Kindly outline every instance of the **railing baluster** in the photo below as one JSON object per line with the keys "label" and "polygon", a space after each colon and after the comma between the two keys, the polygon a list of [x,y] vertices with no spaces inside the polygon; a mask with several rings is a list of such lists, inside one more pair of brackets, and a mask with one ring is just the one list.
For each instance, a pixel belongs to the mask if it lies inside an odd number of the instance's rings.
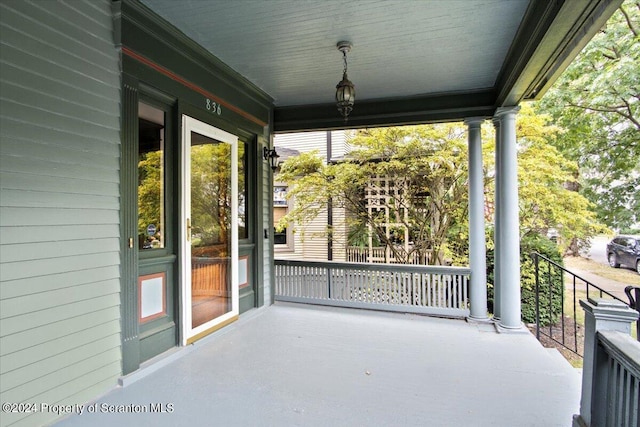
{"label": "railing baluster", "polygon": [[[576,278],[574,275],[573,280],[573,318],[577,320],[577,307],[578,301],[577,303],[576,288]],[[575,352],[579,354],[578,347],[578,343],[577,332],[578,330],[577,325],[574,328],[574,334]]]}
{"label": "railing baluster", "polygon": [[629,399],[631,395],[631,386],[633,379],[631,374],[626,370],[623,371],[624,377],[624,389],[622,392],[622,406],[621,411],[623,423],[625,425],[629,425],[631,415],[630,410],[631,403]]}
{"label": "railing baluster", "polygon": [[551,284],[553,283],[551,277],[551,263],[548,263],[547,274],[548,294],[549,300],[549,304],[547,308],[547,312],[549,324],[549,334],[553,339],[553,330],[552,315],[553,311],[552,296],[552,288],[553,288]]}
{"label": "railing baluster", "polygon": [[540,340],[540,294],[539,288],[540,290],[539,281],[539,257],[537,253],[533,254],[535,269],[535,283],[536,291],[535,295],[536,317],[536,339]]}
{"label": "railing baluster", "polygon": [[452,307],[450,308],[455,308],[459,307],[458,298],[458,292],[457,277],[452,275],[451,277],[450,275],[450,279],[452,283],[453,291],[453,296]]}
{"label": "railing baluster", "polygon": [[631,390],[628,397],[629,401],[629,425],[636,426],[640,423],[640,378],[631,377],[630,381],[631,383]]}
{"label": "railing baluster", "polygon": [[[565,342],[565,316],[564,293],[565,288],[564,283],[564,275],[561,271],[560,273],[561,295],[560,294],[561,308],[561,313],[560,313],[562,320],[562,342]],[[549,285],[551,289],[553,286],[553,282],[549,282],[551,283]],[[577,327],[575,322],[573,322],[573,325],[574,329]],[[550,312],[553,313],[553,311]]]}

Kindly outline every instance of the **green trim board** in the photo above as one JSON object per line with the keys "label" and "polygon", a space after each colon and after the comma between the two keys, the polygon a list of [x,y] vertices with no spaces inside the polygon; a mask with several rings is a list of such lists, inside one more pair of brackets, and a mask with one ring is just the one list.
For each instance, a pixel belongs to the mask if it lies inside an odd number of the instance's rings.
{"label": "green trim board", "polygon": [[338,114],[334,103],[329,104],[289,107],[276,107],[274,113],[274,131],[278,133],[302,131],[307,130],[356,128],[377,126],[419,124],[448,121],[463,120],[467,117],[491,116],[495,109],[494,105],[496,95],[494,89],[487,89],[482,91],[459,93],[451,93],[400,98],[360,101],[356,106],[346,121]]}
{"label": "green trim board", "polygon": [[[138,300],[137,292],[138,262],[137,245],[130,246],[128,242],[128,236],[137,236],[137,218],[135,209],[120,209],[121,261],[121,300],[122,334],[123,374],[127,374],[138,369],[140,362],[140,348],[139,331],[137,318]],[[136,192],[131,190],[137,184],[137,144],[138,122],[137,112],[138,94],[138,87],[137,80],[124,76],[123,81],[123,97],[122,110],[123,118],[120,175],[121,188],[120,201],[121,207],[127,206],[135,208],[137,204]]]}
{"label": "green trim board", "polygon": [[205,108],[213,113],[221,114],[222,108],[229,109],[235,113],[240,115],[260,126],[266,126],[266,122],[239,108],[226,100],[180,76],[127,47],[123,45],[122,52],[129,57],[149,67],[193,91],[197,92],[205,97]]}
{"label": "green trim board", "polygon": [[534,0],[530,4],[518,33],[512,45],[495,85],[498,91],[495,103],[495,108],[516,105],[524,100],[539,100],[569,64],[589,41],[605,24],[607,20],[622,3],[622,0],[571,1],[553,2],[545,0]]}
{"label": "green trim board", "polygon": [[267,123],[273,103],[273,99],[235,71],[139,2],[124,0],[119,2],[120,12],[120,25],[122,33],[122,45],[127,49],[142,55],[149,61],[167,69],[172,73],[189,82],[214,94],[220,99],[225,100],[237,108]]}

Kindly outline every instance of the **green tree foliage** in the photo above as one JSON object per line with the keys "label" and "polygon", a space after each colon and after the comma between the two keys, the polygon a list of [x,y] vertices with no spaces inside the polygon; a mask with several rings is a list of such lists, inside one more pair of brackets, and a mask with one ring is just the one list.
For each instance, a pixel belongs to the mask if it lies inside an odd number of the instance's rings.
{"label": "green tree foliage", "polygon": [[[346,209],[351,245],[368,241],[370,231],[374,240],[392,251],[396,259],[407,261],[413,256],[429,259],[429,264],[441,264],[443,260],[443,248],[448,232],[452,225],[461,221],[466,211],[467,184],[465,128],[455,124],[426,125],[359,130],[349,143],[358,148],[350,152],[350,161],[327,166],[313,153],[307,153],[287,160],[278,179],[289,184],[289,197],[295,197],[295,208],[282,220],[281,225],[294,221],[300,225],[313,218],[326,206],[326,202],[330,197],[335,205]],[[372,182],[371,177],[387,177],[400,192],[388,192],[381,208],[369,213],[363,191]],[[409,248],[404,244],[407,238],[413,243]],[[375,194],[384,189],[373,188]]]}
{"label": "green tree foliage", "polygon": [[[544,274],[540,275],[538,284],[536,286],[535,271],[535,263],[531,253],[536,252],[562,266],[563,260],[558,248],[552,241],[539,235],[528,235],[521,240],[521,309],[523,321],[527,323],[536,323],[536,291],[538,286],[541,299],[539,313],[541,325],[555,324],[558,320],[562,310],[563,288],[563,272],[556,267],[550,268],[546,261],[541,261],[541,267]],[[487,256],[488,303],[490,311],[493,312],[494,300],[494,264],[493,249],[489,249]]]}
{"label": "green tree foliage", "polygon": [[548,113],[564,131],[552,142],[567,157],[580,165],[581,193],[595,204],[598,217],[605,224],[614,228],[624,228],[640,221],[640,2],[636,0],[627,0],[612,17],[604,28],[597,34],[544,97],[537,107],[539,111]]}
{"label": "green tree foliage", "polygon": [[576,239],[583,240],[606,230],[598,221],[593,211],[593,205],[584,197],[575,191],[578,168],[576,162],[566,159],[553,144],[556,139],[563,132],[560,128],[552,124],[550,115],[536,114],[530,104],[523,104],[516,122],[518,141],[518,162],[521,238],[537,235],[546,236],[550,229],[557,229],[560,246],[563,251]]}
{"label": "green tree foliage", "polygon": [[191,148],[191,213],[192,233],[195,237],[192,244],[196,253],[208,256],[226,256],[229,248],[231,219],[231,145],[222,143],[197,145]]}
{"label": "green tree foliage", "polygon": [[[162,217],[162,183],[163,151],[159,150],[141,154],[138,165],[138,229],[139,239],[153,239],[152,243],[159,244],[160,240],[160,235],[165,232],[162,228],[164,220]],[[152,224],[156,226],[156,236],[146,236],[146,228]]]}
{"label": "green tree foliage", "polygon": [[[278,179],[289,185],[288,197],[295,197],[295,206],[280,223],[281,228],[292,223],[301,229],[324,209],[329,199],[346,210],[350,228],[350,243],[365,245],[371,231],[375,241],[393,250],[396,259],[408,260],[412,254],[426,255],[431,265],[451,261],[456,265],[466,265],[468,261],[468,187],[466,126],[459,123],[442,124],[359,130],[349,142],[357,148],[351,152],[349,161],[327,165],[314,153],[305,153],[287,160]],[[530,105],[524,105],[517,121],[519,145],[520,215],[522,236],[545,235],[550,228],[558,229],[563,241],[568,242],[575,237],[588,237],[601,230],[587,200],[569,188],[576,175],[577,166],[547,142],[561,130],[549,124],[549,116],[535,115]],[[412,245],[407,249],[403,244],[403,234],[394,229],[391,233],[385,223],[389,220],[377,211],[370,214],[365,206],[364,189],[376,175],[392,177],[396,185],[404,188],[400,195],[391,195],[385,202],[389,211],[403,214],[391,214],[391,221],[401,229],[406,229]],[[488,208],[493,205],[494,147],[493,127],[486,123],[483,127],[486,196]]]}

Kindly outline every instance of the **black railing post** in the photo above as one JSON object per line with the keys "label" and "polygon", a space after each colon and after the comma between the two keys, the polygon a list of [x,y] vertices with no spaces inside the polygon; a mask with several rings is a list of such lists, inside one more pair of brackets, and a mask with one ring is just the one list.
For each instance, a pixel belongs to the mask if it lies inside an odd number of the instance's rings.
{"label": "black railing post", "polygon": [[[560,292],[561,310],[560,314],[562,321],[562,341],[565,342],[565,320],[564,311],[565,313],[564,296],[565,289],[564,280],[564,276],[560,270],[560,277],[559,275],[560,285]],[[573,324],[575,329],[577,327],[575,321],[574,320]],[[550,284],[551,287],[553,287],[553,284]]]}
{"label": "black railing post", "polygon": [[327,276],[328,294],[328,298],[331,299],[332,297],[331,293],[332,277],[332,269],[329,267],[327,267]]}
{"label": "black railing post", "polygon": [[[640,287],[628,286],[623,289],[629,300],[629,307],[635,310],[640,312]],[[639,342],[640,340],[640,317],[636,322],[636,337]]]}
{"label": "black railing post", "polygon": [[553,336],[553,324],[552,320],[553,312],[553,307],[552,292],[553,288],[552,284],[551,263],[547,262],[548,267],[547,270],[547,284],[549,291],[548,293],[549,305],[547,309],[547,314],[549,322],[549,333],[552,338]]}
{"label": "black railing post", "polygon": [[575,325],[574,326],[574,334],[575,352],[578,353],[578,337],[577,333],[578,329],[577,324],[576,318],[577,320],[577,305],[578,305],[576,293],[576,277],[574,274],[572,282],[573,286],[573,317]]}
{"label": "black railing post", "polygon": [[537,253],[533,253],[534,262],[535,266],[535,275],[536,291],[535,295],[536,307],[536,338],[540,341],[540,312],[539,303],[540,305],[539,296],[539,258]]}

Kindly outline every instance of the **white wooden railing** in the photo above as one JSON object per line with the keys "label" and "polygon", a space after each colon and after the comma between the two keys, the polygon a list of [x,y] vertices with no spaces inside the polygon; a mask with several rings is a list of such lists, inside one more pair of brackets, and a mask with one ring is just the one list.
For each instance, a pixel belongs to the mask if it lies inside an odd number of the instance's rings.
{"label": "white wooden railing", "polygon": [[422,266],[391,264],[376,264],[311,261],[275,260],[275,299],[279,301],[300,302],[314,304],[427,314],[451,317],[464,317],[469,316],[468,287],[470,268],[438,266]]}

